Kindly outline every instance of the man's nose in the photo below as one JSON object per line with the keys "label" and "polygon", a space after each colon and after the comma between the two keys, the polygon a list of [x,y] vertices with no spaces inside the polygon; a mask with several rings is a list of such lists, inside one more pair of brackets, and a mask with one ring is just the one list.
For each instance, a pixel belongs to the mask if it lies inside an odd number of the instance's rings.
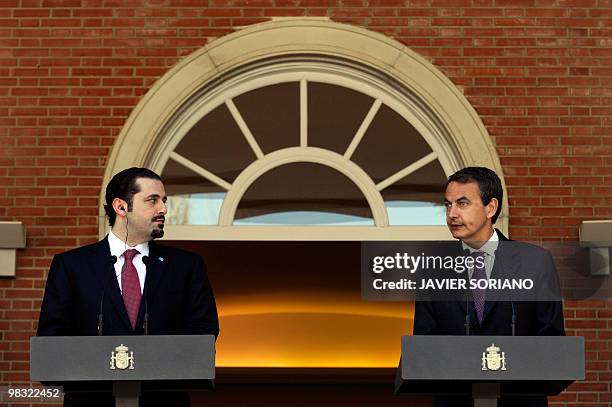
{"label": "man's nose", "polygon": [[451,204],[447,206],[447,216],[448,218],[453,219],[457,217],[457,210],[455,205],[453,205]]}

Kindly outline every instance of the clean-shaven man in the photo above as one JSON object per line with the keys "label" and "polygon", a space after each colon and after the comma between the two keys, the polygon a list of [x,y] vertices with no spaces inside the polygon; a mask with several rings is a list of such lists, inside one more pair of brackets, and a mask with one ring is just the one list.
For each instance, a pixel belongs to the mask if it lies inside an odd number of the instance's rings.
{"label": "clean-shaven man", "polygon": [[[473,256],[479,256],[484,263],[484,268],[469,270],[470,278],[492,278],[510,276],[526,276],[558,289],[558,276],[550,253],[544,249],[530,244],[507,244],[508,239],[498,230],[493,227],[501,211],[503,191],[500,179],[491,169],[480,167],[467,167],[449,177],[445,191],[446,221],[452,236],[461,241],[462,249]],[[465,323],[470,320],[469,329],[471,335],[512,335],[513,328],[516,335],[565,335],[561,301],[552,299],[548,301],[510,301],[487,300],[488,293],[482,290],[471,291],[469,301],[416,301],[415,306],[414,335],[464,335],[466,331]],[[547,406],[547,397],[500,398],[499,406]],[[433,406],[467,407],[472,405],[471,398],[451,398],[435,397]]]}

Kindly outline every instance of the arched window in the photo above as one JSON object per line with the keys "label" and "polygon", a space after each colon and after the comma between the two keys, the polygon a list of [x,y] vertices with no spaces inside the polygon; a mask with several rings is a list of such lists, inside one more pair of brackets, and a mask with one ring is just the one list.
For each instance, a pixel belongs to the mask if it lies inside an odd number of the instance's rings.
{"label": "arched window", "polygon": [[188,129],[172,129],[177,138],[175,150],[160,158],[162,173],[170,199],[170,224],[231,226],[236,225],[394,226],[403,225],[428,226],[444,225],[444,211],[440,201],[446,175],[444,169],[453,166],[444,154],[438,137],[427,132],[428,141],[415,127],[424,127],[401,101],[401,95],[381,91],[380,80],[361,69],[334,61],[302,61],[297,69],[294,57],[288,61],[272,60],[264,75],[235,79],[231,87],[244,92],[236,95],[225,89],[225,97],[218,105],[208,104],[190,113],[197,121]]}
{"label": "arched window", "polygon": [[[448,238],[442,207],[442,188],[447,176],[465,165],[485,165],[503,176],[497,155],[481,121],[458,89],[431,64],[401,45],[381,35],[323,19],[297,19],[255,25],[218,40],[185,59],[158,81],[131,115],[114,147],[105,178],[130,165],[145,165],[162,174],[170,197],[171,214],[166,236],[176,240],[395,240]],[[507,228],[507,204],[497,224],[504,232]],[[101,207],[100,231],[103,236],[106,226]]]}

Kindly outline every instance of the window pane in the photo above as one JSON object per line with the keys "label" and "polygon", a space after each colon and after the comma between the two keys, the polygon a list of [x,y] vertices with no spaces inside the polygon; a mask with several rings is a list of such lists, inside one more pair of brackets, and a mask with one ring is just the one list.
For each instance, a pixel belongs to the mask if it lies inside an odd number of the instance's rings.
{"label": "window pane", "polygon": [[331,150],[343,155],[372,105],[374,99],[361,93],[344,87],[316,82],[308,82],[308,131],[309,145]]}
{"label": "window pane", "polygon": [[390,225],[445,225],[445,208],[443,204],[444,188],[447,178],[439,162],[434,161],[381,191],[387,209]]}
{"label": "window pane", "polygon": [[300,105],[299,82],[275,84],[250,91],[233,99],[235,104],[261,149],[266,154],[283,148],[299,146]]}
{"label": "window pane", "polygon": [[187,134],[181,141],[175,151],[185,157],[230,183],[234,181],[238,174],[256,158],[248,143],[225,105],[221,105],[200,120]]}
{"label": "window pane", "polygon": [[168,208],[167,223],[172,224],[213,225],[218,223],[220,207],[225,195],[225,190],[170,159],[161,174],[168,197]]}
{"label": "window pane", "polygon": [[310,163],[295,163],[276,168],[261,176],[248,190],[243,197],[237,210],[234,224],[329,224],[340,225],[353,224],[373,225],[371,211],[367,202],[358,188],[346,177],[332,168]]}
{"label": "window pane", "polygon": [[373,179],[376,184],[406,167],[415,161],[430,153],[432,150],[415,128],[402,117],[384,104],[379,110],[354,154],[352,160],[363,168]]}

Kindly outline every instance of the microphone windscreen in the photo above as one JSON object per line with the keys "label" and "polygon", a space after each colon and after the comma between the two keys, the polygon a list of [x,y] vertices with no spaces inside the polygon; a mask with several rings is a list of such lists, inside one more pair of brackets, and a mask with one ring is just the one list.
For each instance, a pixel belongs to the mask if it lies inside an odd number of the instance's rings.
{"label": "microphone windscreen", "polygon": [[148,266],[149,258],[149,256],[146,256],[146,255],[142,257],[142,262],[146,265]]}

